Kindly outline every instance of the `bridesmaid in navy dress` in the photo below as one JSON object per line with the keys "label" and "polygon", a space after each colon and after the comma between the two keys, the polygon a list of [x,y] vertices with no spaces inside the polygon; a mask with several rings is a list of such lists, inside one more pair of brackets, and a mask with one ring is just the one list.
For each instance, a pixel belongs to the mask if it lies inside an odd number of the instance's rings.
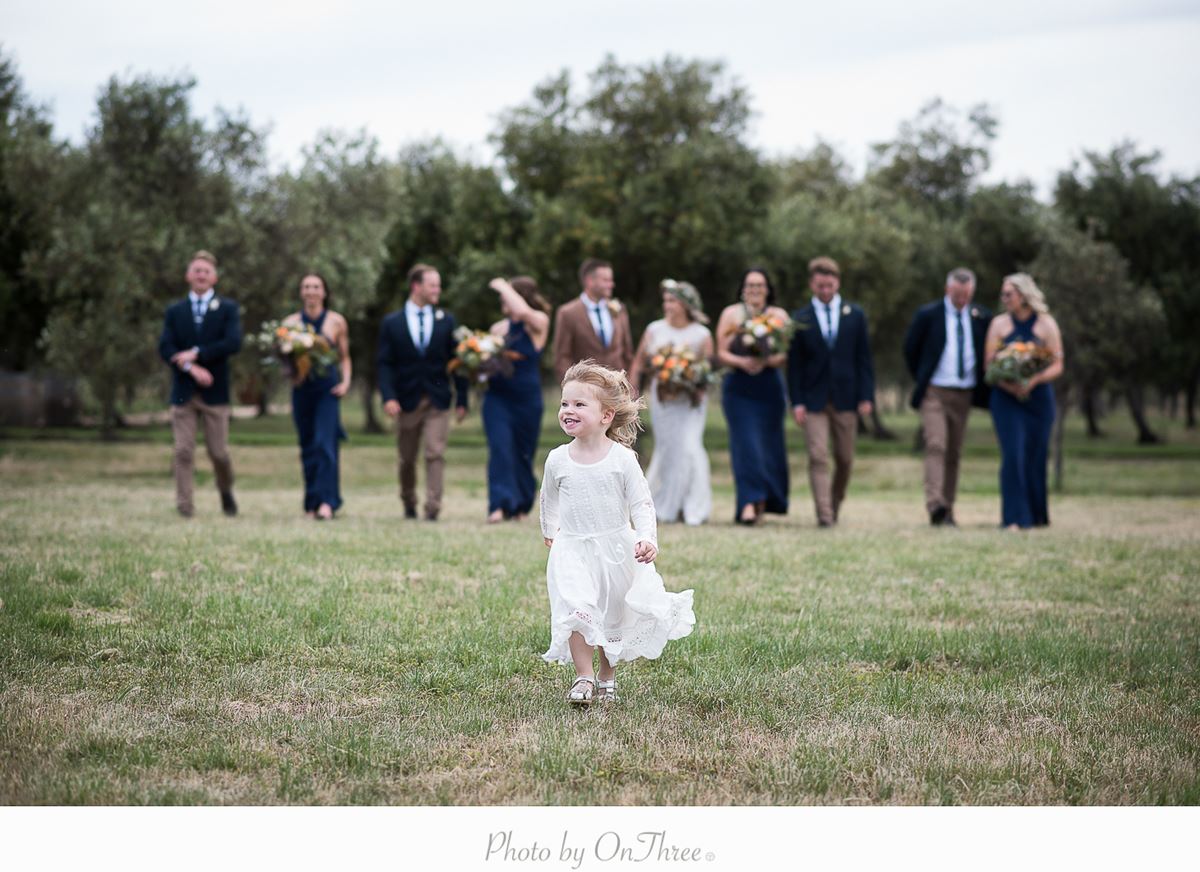
{"label": "bridesmaid in navy dress", "polygon": [[326,338],[339,355],[339,363],[320,376],[313,372],[292,387],[292,413],[299,438],[305,487],[303,504],[306,515],[317,520],[329,520],[342,504],[339,483],[339,440],[346,438],[340,422],[339,400],[349,390],[352,374],[347,322],[343,316],[328,309],[328,288],[323,276],[309,272],[300,281],[300,293],[303,309],[289,317],[285,323],[304,323]]}
{"label": "bridesmaid in navy dress", "polygon": [[738,329],[746,319],[766,312],[788,322],[790,318],[784,309],[774,306],[774,291],[766,270],[752,267],[743,274],[740,289],[740,302],[724,308],[717,325],[717,360],[731,370],[723,382],[722,405],[727,421],[736,497],[735,521],[744,524],[756,524],[765,513],[786,514],[788,507],[789,475],[784,429],[786,401],[781,369],[787,362],[786,352],[765,359],[734,353],[732,342]]}
{"label": "bridesmaid in navy dress", "polygon": [[1050,383],[1063,373],[1063,349],[1059,327],[1048,311],[1044,296],[1030,276],[1020,273],[1005,277],[1000,300],[1006,312],[994,318],[988,332],[984,359],[989,366],[1000,347],[1012,342],[1034,342],[1045,346],[1055,355],[1052,364],[1025,383],[1001,381],[991,393],[990,408],[1001,451],[1000,485],[1002,502],[1002,526],[1007,529],[1026,529],[1049,524],[1047,497],[1047,464],[1049,443],[1056,413],[1055,399]]}
{"label": "bridesmaid in navy dress", "polygon": [[528,514],[538,493],[538,484],[533,472],[533,464],[540,434],[543,409],[540,358],[549,336],[551,307],[538,292],[536,281],[522,275],[509,281],[502,278],[494,279],[488,286],[499,294],[503,319],[492,326],[491,333],[506,338],[508,348],[520,354],[511,377],[495,376],[490,380],[482,405],[482,417],[489,449],[488,468],[488,523],[497,523],[506,519],[519,519]]}

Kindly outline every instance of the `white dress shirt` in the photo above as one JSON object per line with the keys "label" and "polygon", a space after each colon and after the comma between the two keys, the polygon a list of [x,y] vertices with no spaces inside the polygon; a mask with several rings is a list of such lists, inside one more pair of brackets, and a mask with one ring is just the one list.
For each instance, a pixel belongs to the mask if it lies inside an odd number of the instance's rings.
{"label": "white dress shirt", "polygon": [[812,302],[823,337],[831,348],[836,341],[840,325],[840,320],[842,304],[840,293],[834,296],[828,305],[830,309],[826,310],[826,304],[820,301],[816,296],[812,296]]}
{"label": "white dress shirt", "polygon": [[[592,328],[596,334],[596,338],[600,338],[600,330],[604,328],[604,340],[605,348],[612,344],[612,333],[613,329],[612,314],[608,309],[608,300],[595,302],[586,294],[579,294],[588,313],[588,320],[592,322]],[[600,306],[600,315],[596,314],[596,306]]]}
{"label": "white dress shirt", "polygon": [[[410,300],[405,302],[405,312],[407,324],[412,340],[418,351],[422,352],[427,348],[433,332],[434,316],[434,310],[431,305],[417,306]],[[423,319],[418,319],[418,312],[423,313]],[[423,325],[419,322],[423,320]]]}
{"label": "white dress shirt", "polygon": [[[610,346],[614,337],[614,327],[612,317],[608,307],[608,299],[603,299],[598,303],[592,301],[585,292],[580,297],[588,313],[589,319],[598,338],[600,336],[602,327],[605,347]],[[599,309],[599,315],[597,315],[597,305]]]}
{"label": "white dress shirt", "polygon": [[[198,332],[203,322],[203,318],[215,294],[215,288],[211,288],[199,297],[194,291],[189,290],[188,295],[193,321]],[[191,361],[181,365],[182,371],[189,372],[192,366]],[[199,347],[194,345],[191,351],[198,354]],[[201,314],[199,318],[195,317],[198,310]]]}
{"label": "white dress shirt", "polygon": [[[944,312],[946,339],[945,347],[930,382],[934,386],[946,388],[970,389],[975,387],[975,354],[969,305],[960,310],[956,309],[950,301],[948,297],[944,297]],[[961,316],[964,336],[963,349],[964,376],[960,378],[958,374],[958,346],[957,321]]]}
{"label": "white dress shirt", "polygon": [[[208,307],[215,295],[215,289],[211,288],[201,296],[196,295],[194,291],[189,290],[188,295],[192,311],[193,320],[198,327],[203,318],[203,313],[207,312]],[[201,316],[200,320],[196,320],[197,304],[199,304],[199,309]]]}

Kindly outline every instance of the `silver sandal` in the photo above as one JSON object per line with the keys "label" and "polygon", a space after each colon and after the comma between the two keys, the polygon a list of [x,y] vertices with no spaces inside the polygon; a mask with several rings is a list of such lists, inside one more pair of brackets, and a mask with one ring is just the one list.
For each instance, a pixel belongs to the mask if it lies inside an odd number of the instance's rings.
{"label": "silver sandal", "polygon": [[584,706],[589,705],[593,702],[594,692],[596,686],[596,682],[594,678],[589,676],[578,676],[567,693],[567,701],[573,705],[580,705]]}
{"label": "silver sandal", "polygon": [[618,698],[615,678],[608,681],[599,681],[596,685],[596,700],[600,702],[618,702]]}

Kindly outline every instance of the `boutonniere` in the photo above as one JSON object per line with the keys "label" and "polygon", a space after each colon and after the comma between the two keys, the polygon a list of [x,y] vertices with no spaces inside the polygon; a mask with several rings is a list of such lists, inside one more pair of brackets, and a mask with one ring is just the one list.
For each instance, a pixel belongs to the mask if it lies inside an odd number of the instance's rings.
{"label": "boutonniere", "polygon": [[442,320],[445,316],[444,310],[438,309],[434,312],[434,317],[436,321]]}
{"label": "boutonniere", "polygon": [[970,315],[974,318],[978,318],[980,313],[978,307],[972,307],[970,311]]}
{"label": "boutonniere", "polygon": [[622,307],[620,302],[614,298],[607,301],[607,307],[612,315],[616,315],[620,313]]}
{"label": "boutonniere", "polygon": [[216,311],[219,307],[220,303],[218,298],[214,297],[210,302],[208,307],[209,311]]}
{"label": "boutonniere", "polygon": [[844,316],[848,316],[851,312],[851,307],[847,304],[842,306],[841,314]]}

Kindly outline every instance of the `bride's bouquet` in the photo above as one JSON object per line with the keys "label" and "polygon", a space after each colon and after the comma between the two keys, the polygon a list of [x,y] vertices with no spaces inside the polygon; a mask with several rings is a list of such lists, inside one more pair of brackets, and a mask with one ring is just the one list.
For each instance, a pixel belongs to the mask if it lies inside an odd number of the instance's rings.
{"label": "bride's bouquet", "polygon": [[1046,369],[1053,362],[1054,354],[1045,346],[1036,342],[1014,341],[1004,345],[999,349],[985,373],[985,381],[992,386],[1001,381],[1010,381],[1025,384],[1036,374]]}
{"label": "bride's bouquet", "polygon": [[454,359],[448,364],[447,371],[452,372],[460,370],[473,382],[483,389],[487,387],[493,376],[512,377],[514,370],[514,361],[523,359],[524,355],[509,348],[506,339],[484,331],[474,330],[461,325],[453,333],[457,342]]}
{"label": "bride's bouquet", "polygon": [[279,321],[268,321],[263,323],[259,331],[251,340],[253,346],[266,354],[262,361],[265,365],[277,365],[295,382],[303,381],[311,372],[319,378],[324,377],[338,362],[338,354],[325,336],[315,331],[310,324],[302,323],[283,323]]}
{"label": "bride's bouquet", "polygon": [[749,318],[734,330],[735,334],[730,349],[732,353],[764,358],[787,352],[790,341],[796,329],[795,322],[773,315],[763,313]]}
{"label": "bride's bouquet", "polygon": [[691,348],[669,344],[661,347],[650,357],[649,362],[660,400],[667,400],[686,395],[693,406],[698,406],[706,390],[717,382],[718,378],[708,359],[697,356]]}

